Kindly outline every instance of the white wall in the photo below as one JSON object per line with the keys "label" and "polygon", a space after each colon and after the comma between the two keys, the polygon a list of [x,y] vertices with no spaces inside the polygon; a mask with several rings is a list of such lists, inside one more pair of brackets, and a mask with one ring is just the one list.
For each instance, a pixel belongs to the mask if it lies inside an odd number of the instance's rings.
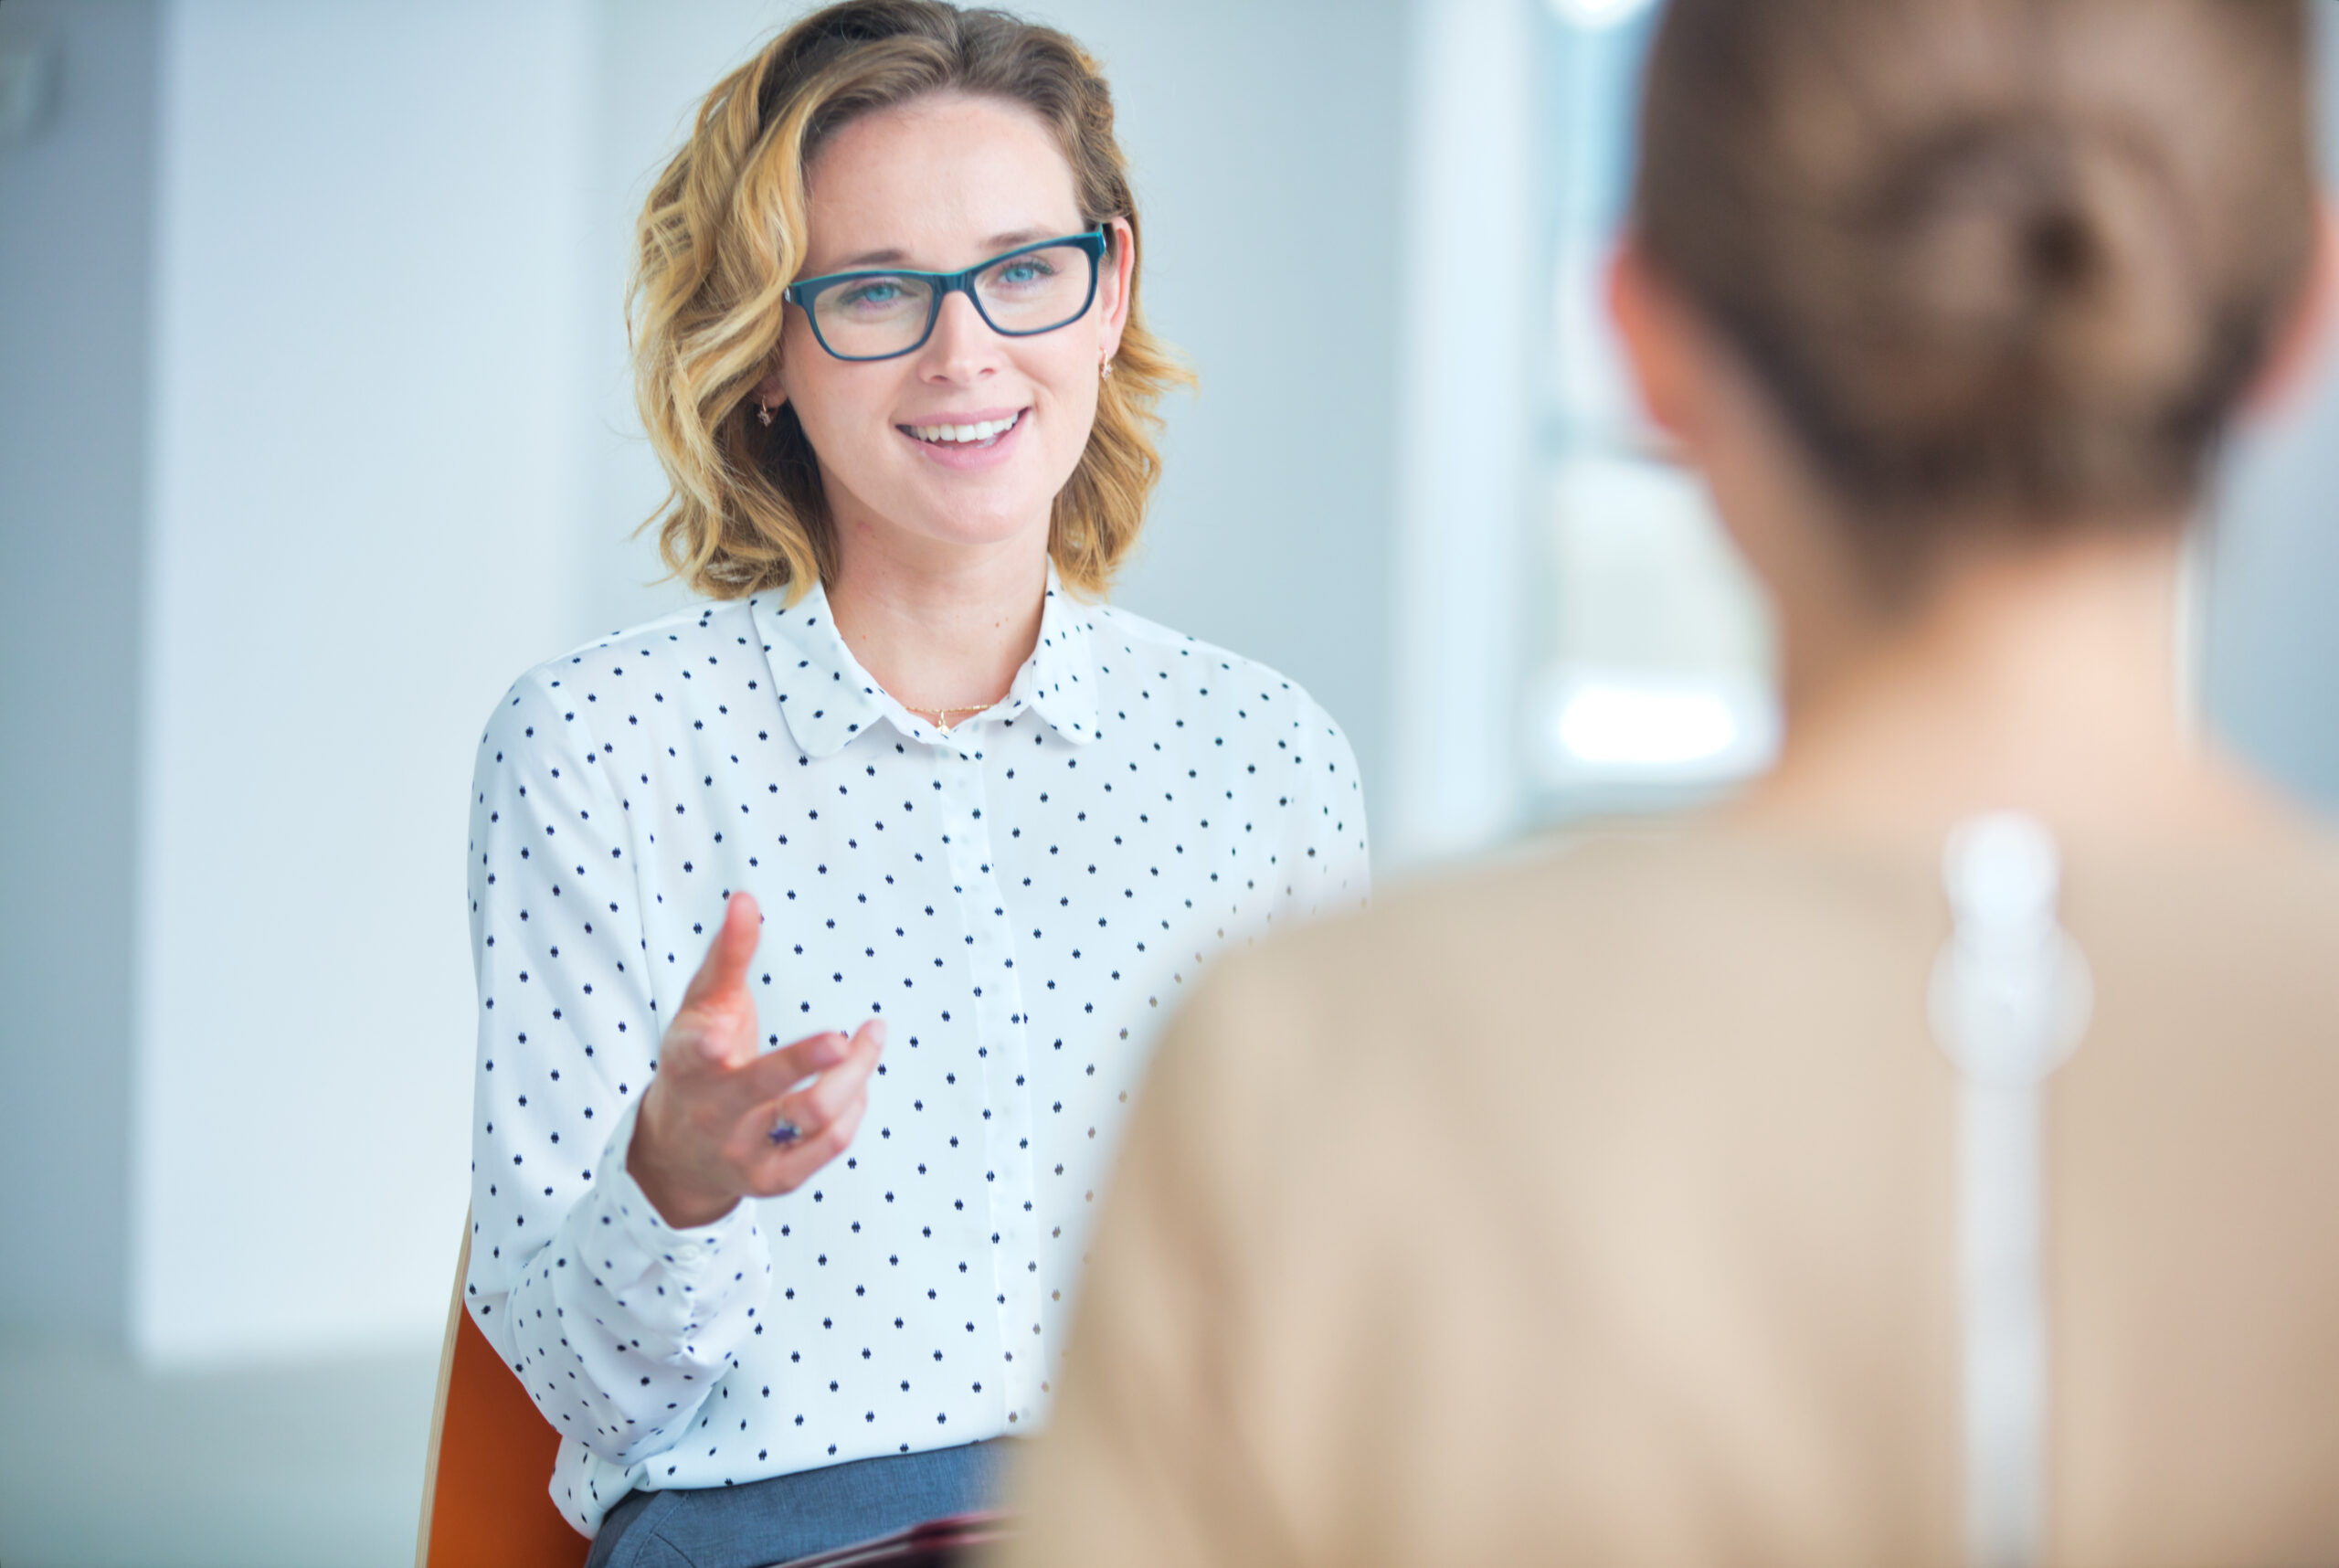
{"label": "white wall", "polygon": [[69,1330],[110,1338],[122,1329],[127,1258],[132,915],[143,493],[157,7],[148,0],[12,0],[0,10],[0,48],[37,48],[50,61],[49,111],[21,142],[0,145],[0,1102],[10,1107],[0,1146],[0,1324],[14,1332]]}
{"label": "white wall", "polygon": [[1391,787],[1375,800],[1374,830],[1381,865],[1420,863],[1482,849],[1514,829],[1520,794],[1520,689],[1528,468],[1532,430],[1533,271],[1532,128],[1538,124],[1533,19],[1519,0],[1417,0],[1411,18],[1413,134],[1405,150],[1403,362],[1389,399],[1402,418],[1400,514],[1393,552]]}
{"label": "white wall", "polygon": [[442,1317],[465,1196],[471,1001],[460,872],[471,743],[503,683],[561,640],[564,524],[585,489],[576,452],[590,413],[577,337],[587,175],[576,150],[588,123],[587,19],[560,0],[397,0],[319,5],[294,0],[179,0],[166,26],[142,789],[133,1332],[157,1361],[321,1352],[429,1333]]}
{"label": "white wall", "polygon": [[661,503],[666,489],[634,410],[620,302],[632,255],[633,225],[653,178],[683,139],[704,93],[799,9],[785,0],[593,0],[581,7],[590,41],[590,115],[577,145],[587,179],[587,217],[577,244],[585,274],[575,330],[584,353],[585,390],[590,400],[575,460],[584,482],[564,525],[561,556],[568,573],[566,609],[574,640],[644,620],[686,601],[687,593],[662,578],[653,535],[636,535],[637,527]]}

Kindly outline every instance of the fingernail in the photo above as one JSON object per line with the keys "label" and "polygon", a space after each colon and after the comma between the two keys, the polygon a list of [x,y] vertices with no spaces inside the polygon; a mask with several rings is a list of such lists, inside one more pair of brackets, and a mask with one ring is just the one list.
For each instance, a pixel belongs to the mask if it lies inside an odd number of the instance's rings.
{"label": "fingernail", "polygon": [[882,1051],[886,1040],[886,1027],[883,1019],[873,1019],[867,1027],[873,1044]]}

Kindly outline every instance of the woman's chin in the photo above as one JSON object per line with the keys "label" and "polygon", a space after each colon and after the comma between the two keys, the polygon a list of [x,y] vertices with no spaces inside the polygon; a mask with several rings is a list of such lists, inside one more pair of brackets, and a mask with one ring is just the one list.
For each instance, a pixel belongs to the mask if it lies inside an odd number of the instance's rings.
{"label": "woman's chin", "polygon": [[936,542],[972,548],[994,547],[1027,537],[1044,546],[1054,495],[1061,487],[1013,482],[1011,475],[997,474],[989,482],[957,481],[919,484],[897,515],[902,530]]}
{"label": "woman's chin", "polygon": [[903,508],[895,521],[878,524],[877,532],[891,535],[892,553],[913,557],[957,553],[987,554],[1026,541],[1037,551],[1045,551],[1050,509],[1045,500],[1034,503],[1026,496],[1021,505],[1002,503],[999,497],[960,498],[928,498],[924,504]]}

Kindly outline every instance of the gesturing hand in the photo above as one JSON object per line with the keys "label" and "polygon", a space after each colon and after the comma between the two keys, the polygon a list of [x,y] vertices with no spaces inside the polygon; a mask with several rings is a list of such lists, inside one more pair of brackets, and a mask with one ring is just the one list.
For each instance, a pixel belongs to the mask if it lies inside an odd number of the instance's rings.
{"label": "gesturing hand", "polygon": [[851,1037],[831,1031],[763,1054],[746,971],[760,938],[761,915],[751,895],[733,894],[723,924],[664,1035],[659,1068],[641,1101],[626,1167],[666,1223],[681,1229],[708,1224],[726,1214],[743,1196],[772,1196],[793,1191],[849,1145],[866,1108],[867,1080],[884,1046],[884,1023],[873,1017]]}

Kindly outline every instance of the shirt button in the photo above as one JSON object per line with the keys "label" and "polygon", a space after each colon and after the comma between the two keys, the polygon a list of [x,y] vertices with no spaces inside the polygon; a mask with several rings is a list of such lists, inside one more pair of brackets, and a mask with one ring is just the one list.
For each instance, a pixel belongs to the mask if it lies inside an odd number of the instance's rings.
{"label": "shirt button", "polygon": [[679,1262],[695,1262],[702,1256],[705,1249],[702,1244],[692,1242],[685,1242],[677,1245],[672,1254]]}

